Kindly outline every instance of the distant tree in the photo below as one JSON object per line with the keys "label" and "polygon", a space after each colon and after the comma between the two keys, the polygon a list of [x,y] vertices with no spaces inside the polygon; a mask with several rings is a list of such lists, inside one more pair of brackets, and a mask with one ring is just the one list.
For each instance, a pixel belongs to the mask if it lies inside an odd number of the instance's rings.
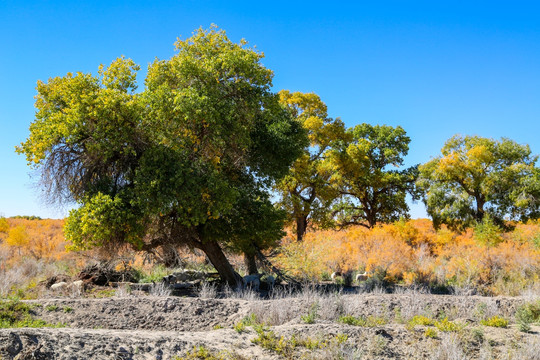
{"label": "distant tree", "polygon": [[487,214],[495,224],[502,225],[505,219],[525,221],[532,218],[538,218],[540,214],[540,171],[535,166],[538,157],[532,155],[528,145],[521,145],[511,140],[504,138],[497,140],[475,136],[464,136],[456,135],[447,141],[441,151],[441,155],[420,166],[419,188],[423,190],[423,197],[428,213],[432,217],[436,228],[444,223],[454,229],[460,229],[482,222]]}
{"label": "distant tree", "polygon": [[381,126],[375,126],[368,124],[362,124],[348,130],[351,139],[342,143],[329,153],[327,165],[332,174],[330,181],[341,196],[334,206],[334,219],[338,225],[345,226],[355,224],[370,228],[374,227],[378,223],[386,223],[409,217],[406,199],[407,194],[415,195],[415,183],[417,175],[417,166],[404,169],[389,169],[390,165],[397,168],[403,165],[403,159],[408,153],[410,139],[401,127]]}
{"label": "distant tree", "polygon": [[10,218],[14,219],[18,219],[33,220],[41,220],[42,218],[38,216],[30,215],[32,216],[24,215],[17,215]]}
{"label": "distant tree", "polygon": [[[307,141],[303,129],[280,104],[278,96],[270,91],[273,72],[260,64],[263,54],[247,47],[246,42],[232,43],[222,30],[197,30],[191,38],[175,43],[178,53],[169,60],[157,60],[149,66],[144,91],[136,93],[136,73],[139,68],[132,60],[119,58],[108,67],[100,67],[99,76],[79,73],[51,79],[46,83],[38,82],[37,110],[36,117],[30,128],[30,136],[18,149],[42,175],[42,183],[51,195],[59,199],[75,201],[80,206],[71,212],[65,224],[66,238],[80,249],[117,244],[129,244],[138,249],[149,251],[163,246],[186,245],[203,250],[222,278],[232,286],[240,286],[241,280],[222,251],[224,246],[235,245],[246,237],[243,225],[251,221],[260,228],[276,229],[274,217],[250,217],[242,207],[246,198],[254,205],[266,206],[265,195],[267,188],[286,173],[291,163],[299,156]],[[263,214],[272,213],[266,207]]]}
{"label": "distant tree", "polygon": [[300,122],[308,134],[309,144],[305,146],[303,153],[292,165],[289,172],[281,181],[276,184],[275,189],[280,196],[279,206],[287,211],[289,218],[293,220],[296,230],[297,241],[301,241],[308,227],[309,222],[320,223],[328,217],[329,206],[338,193],[327,183],[331,174],[323,169],[324,156],[333,143],[344,138],[345,134],[345,128],[342,120],[329,118],[327,114],[327,108],[318,95],[312,93],[290,92],[282,89],[279,94],[281,103],[287,107],[295,119]]}
{"label": "distant tree", "polygon": [[30,241],[30,238],[27,232],[25,227],[21,225],[9,229],[8,236],[6,240],[6,244],[7,244],[18,249],[19,254],[21,254],[21,250],[27,247]]}

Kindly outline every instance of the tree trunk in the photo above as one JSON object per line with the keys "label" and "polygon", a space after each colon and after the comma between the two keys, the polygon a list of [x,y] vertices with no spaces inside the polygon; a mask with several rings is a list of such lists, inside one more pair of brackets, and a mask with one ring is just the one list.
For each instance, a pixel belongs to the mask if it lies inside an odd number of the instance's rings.
{"label": "tree trunk", "polygon": [[370,229],[374,228],[377,222],[376,215],[376,213],[370,209],[366,209],[366,219],[368,224],[368,228]]}
{"label": "tree trunk", "polygon": [[257,274],[258,274],[258,271],[255,256],[256,255],[252,254],[244,253],[244,261],[247,271],[248,275]]}
{"label": "tree trunk", "polygon": [[303,215],[298,215],[296,218],[296,225],[297,241],[300,242],[302,241],[306,231],[308,222],[307,220],[307,216]]}
{"label": "tree trunk", "polygon": [[214,241],[210,241],[206,242],[201,241],[197,242],[197,246],[204,252],[212,264],[218,272],[222,279],[226,281],[228,285],[235,289],[243,286],[242,278],[234,269],[226,257],[218,243]]}
{"label": "tree trunk", "polygon": [[482,196],[478,195],[477,195],[475,201],[476,199],[476,212],[475,217],[478,222],[481,222],[483,219],[485,214],[484,209],[485,202]]}

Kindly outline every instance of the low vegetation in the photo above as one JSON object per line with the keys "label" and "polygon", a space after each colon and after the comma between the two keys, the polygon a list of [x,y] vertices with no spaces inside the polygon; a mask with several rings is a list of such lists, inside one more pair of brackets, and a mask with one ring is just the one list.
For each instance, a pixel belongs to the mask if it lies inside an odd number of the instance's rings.
{"label": "low vegetation", "polygon": [[486,326],[495,327],[499,327],[504,328],[508,327],[509,321],[499,316],[495,316],[485,320],[481,320],[480,324]]}
{"label": "low vegetation", "polygon": [[[50,324],[40,319],[35,319],[31,314],[32,306],[17,300],[0,300],[0,328],[19,328],[26,327],[31,328],[54,327],[64,327],[64,324]],[[48,309],[46,310],[53,311]]]}
{"label": "low vegetation", "polygon": [[[532,221],[525,224],[517,223],[512,231],[506,233],[497,227],[492,235],[500,238],[496,245],[488,245],[479,234],[479,230],[472,227],[461,233],[452,231],[443,226],[437,231],[430,220],[403,220],[369,229],[354,227],[339,231],[331,230],[320,230],[307,233],[301,242],[296,242],[293,233],[283,240],[276,263],[290,274],[307,281],[321,281],[337,269],[354,274],[368,272],[368,280],[359,284],[370,289],[377,287],[391,288],[395,285],[424,288],[431,292],[453,294],[477,294],[490,296],[503,295],[517,296],[540,287],[540,248],[536,244],[540,234],[540,223]],[[487,232],[484,226],[480,231]]]}

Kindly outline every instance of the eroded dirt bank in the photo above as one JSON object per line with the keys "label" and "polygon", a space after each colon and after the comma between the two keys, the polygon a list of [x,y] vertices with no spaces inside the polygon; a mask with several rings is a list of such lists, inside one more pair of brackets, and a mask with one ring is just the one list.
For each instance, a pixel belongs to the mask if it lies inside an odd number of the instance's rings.
{"label": "eroded dirt bank", "polygon": [[[52,299],[27,301],[33,305],[32,315],[51,324],[64,324],[62,328],[0,329],[0,359],[173,359],[200,345],[235,359],[277,359],[286,358],[331,359],[340,357],[346,359],[435,359],[441,351],[461,351],[466,355],[465,359],[519,359],[528,348],[539,350],[531,359],[540,358],[540,343],[536,326],[528,333],[520,332],[515,324],[505,329],[479,326],[479,318],[499,315],[512,321],[516,308],[526,300],[519,298],[501,297],[497,298],[444,296],[415,294],[401,295],[344,295],[322,296],[314,294],[304,294],[298,297],[274,300],[210,299],[167,297],[134,297],[99,299]],[[448,318],[463,326],[458,332],[439,332],[433,337],[425,336],[426,326],[408,327],[406,320],[416,315],[423,315],[435,319]],[[282,336],[286,344],[298,344],[280,351],[252,341],[261,335],[247,321],[244,329],[233,328],[251,315],[251,320],[268,324],[263,333],[278,339]],[[356,317],[370,317],[387,320],[370,326],[347,325],[337,321],[344,314]],[[311,311],[314,315],[312,324],[305,318]]]}

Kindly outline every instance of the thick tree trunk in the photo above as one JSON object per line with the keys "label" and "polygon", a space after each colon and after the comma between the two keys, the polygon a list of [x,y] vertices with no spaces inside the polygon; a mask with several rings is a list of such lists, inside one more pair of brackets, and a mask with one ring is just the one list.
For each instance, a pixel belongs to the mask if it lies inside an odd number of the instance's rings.
{"label": "thick tree trunk", "polygon": [[204,251],[204,252],[223,280],[227,282],[227,284],[233,288],[241,288],[243,284],[241,276],[236,272],[226,257],[218,243],[214,241],[209,241],[205,242],[197,242],[197,247]]}
{"label": "thick tree trunk", "polygon": [[307,229],[308,222],[307,220],[307,216],[302,215],[298,215],[296,218],[296,225],[297,241],[300,242],[302,241]]}
{"label": "thick tree trunk", "polygon": [[258,271],[255,256],[254,254],[250,254],[244,253],[244,261],[247,271],[248,274],[250,275],[254,274],[258,274]]}

